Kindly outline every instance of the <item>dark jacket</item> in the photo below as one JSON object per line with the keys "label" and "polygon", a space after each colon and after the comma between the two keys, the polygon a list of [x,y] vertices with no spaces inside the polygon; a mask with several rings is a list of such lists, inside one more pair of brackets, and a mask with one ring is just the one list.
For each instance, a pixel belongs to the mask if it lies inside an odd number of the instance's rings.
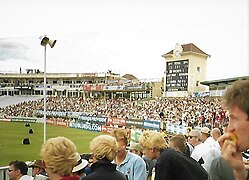
{"label": "dark jacket", "polygon": [[126,180],[126,177],[120,172],[116,170],[116,165],[111,163],[110,161],[103,161],[101,160],[97,162],[92,164],[91,167],[92,173],[82,178],[82,180]]}
{"label": "dark jacket", "polygon": [[163,151],[157,161],[156,167],[155,180],[165,180],[163,179],[172,180],[206,180],[208,179],[208,175],[204,168],[202,168],[200,164],[192,158],[184,154],[185,153],[178,152],[172,149],[168,148]]}

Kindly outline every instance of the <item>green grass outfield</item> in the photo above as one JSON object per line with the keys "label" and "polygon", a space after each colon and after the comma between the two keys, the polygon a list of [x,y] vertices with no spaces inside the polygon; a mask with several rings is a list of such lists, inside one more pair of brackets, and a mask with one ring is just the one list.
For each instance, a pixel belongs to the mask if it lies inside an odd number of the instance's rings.
{"label": "green grass outfield", "polygon": [[[29,123],[31,127],[25,127],[26,123],[22,122],[0,122],[0,167],[7,166],[9,162],[13,160],[32,161],[41,157],[39,155],[41,146],[43,143],[44,136],[43,138],[44,127],[43,124],[37,123]],[[100,133],[71,128],[50,125],[46,125],[46,139],[53,137],[59,136],[63,136],[69,138],[74,142],[77,147],[78,152],[85,153],[89,152],[89,144],[91,140],[95,137],[100,134]],[[30,139],[31,145],[22,145],[22,140],[27,137]],[[28,133],[30,128],[32,128],[34,132],[32,135]]]}

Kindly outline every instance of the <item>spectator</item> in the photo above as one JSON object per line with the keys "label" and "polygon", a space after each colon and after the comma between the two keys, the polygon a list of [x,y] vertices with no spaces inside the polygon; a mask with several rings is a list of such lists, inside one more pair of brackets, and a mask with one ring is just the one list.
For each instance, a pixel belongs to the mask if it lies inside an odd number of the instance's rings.
{"label": "spectator", "polygon": [[156,162],[156,160],[149,160],[145,155],[144,157],[143,150],[142,146],[138,143],[131,143],[130,147],[128,147],[126,148],[130,150],[130,152],[131,152],[138,155],[138,156],[143,157],[141,158],[145,161],[146,167],[147,179],[150,179],[152,175],[152,170],[155,166]]}
{"label": "spectator", "polygon": [[190,156],[191,156],[194,149],[194,148],[200,144],[201,144],[200,136],[201,136],[199,131],[197,130],[191,130],[188,136],[188,141],[187,143],[189,151]]}
{"label": "spectator", "polygon": [[139,156],[126,150],[126,149],[128,142],[128,135],[126,130],[124,129],[114,129],[112,133],[112,137],[113,136],[116,138],[118,146],[118,150],[117,155],[114,162],[117,164],[117,170],[121,172],[126,176],[128,180],[146,180],[147,176],[146,171],[146,165],[143,159]]}
{"label": "spectator", "polygon": [[46,173],[42,163],[42,160],[35,160],[30,166],[32,169],[32,175],[34,178],[34,180],[44,180],[48,179],[47,173]]}
{"label": "spectator", "polygon": [[120,172],[116,170],[116,165],[111,162],[115,159],[117,152],[117,143],[115,138],[109,135],[99,135],[92,140],[90,144],[90,152],[92,153],[93,159],[93,164],[91,165],[92,173],[82,178],[82,180],[108,180],[113,179],[122,180],[126,180],[126,177]]}
{"label": "spectator", "polygon": [[128,147],[126,148],[130,150],[130,152],[131,152],[138,155],[138,156],[142,157],[143,155],[143,150],[142,146],[138,143],[130,143],[132,144]]}
{"label": "spectator", "polygon": [[172,137],[171,137],[169,141],[169,147],[175,149],[176,151],[184,153],[186,148],[186,141],[184,136],[182,135],[176,135]]}
{"label": "spectator", "polygon": [[155,170],[155,179],[161,180],[162,179],[178,180],[182,179],[197,180],[206,180],[208,177],[207,172],[194,160],[188,156],[183,153],[178,152],[173,149],[167,148],[166,142],[165,142],[163,137],[158,132],[152,131],[145,131],[140,139],[140,144],[143,146],[145,155],[151,160],[153,159],[157,159],[157,162]]}
{"label": "spectator", "polygon": [[[249,149],[249,79],[244,80],[239,80],[233,83],[227,90],[224,96],[224,104],[225,108],[229,110],[229,122],[227,132],[219,138],[219,142],[222,148],[222,156],[225,161],[231,166],[235,179],[244,180],[249,179],[249,176],[242,158],[242,152]],[[237,135],[237,141],[233,141],[229,140],[232,133]]]}
{"label": "spectator", "polygon": [[211,135],[216,142],[221,135],[221,132],[219,128],[213,128],[211,132]]}
{"label": "spectator", "polygon": [[232,169],[226,161],[220,156],[220,157],[215,158],[211,163],[211,165],[209,173],[209,180],[235,180],[235,178],[233,174],[233,170]]}
{"label": "spectator", "polygon": [[195,147],[191,155],[191,157],[201,164],[206,171],[209,172],[212,160],[220,156],[220,149],[217,147],[216,142],[210,135],[210,129],[207,127],[203,127],[201,130],[201,141],[204,142]]}
{"label": "spectator", "polygon": [[43,145],[41,149],[41,154],[44,164],[45,169],[49,176],[50,180],[77,180],[80,178],[77,176],[72,176],[72,171],[75,166],[76,166],[77,162],[76,146],[75,145],[72,141],[67,138],[63,137],[54,137],[56,138],[51,138],[46,141]]}
{"label": "spectator", "polygon": [[81,177],[79,178],[82,179],[85,175],[86,177],[85,170],[86,166],[87,168],[88,162],[88,161],[82,158],[78,152],[77,155],[77,161],[78,159],[77,164],[73,169],[73,171],[72,169],[73,175]]}
{"label": "spectator", "polygon": [[27,175],[28,169],[28,167],[26,163],[25,162],[16,160],[17,161],[11,161],[9,164],[8,173],[7,171],[9,178],[9,180],[30,180],[34,179],[32,177]]}

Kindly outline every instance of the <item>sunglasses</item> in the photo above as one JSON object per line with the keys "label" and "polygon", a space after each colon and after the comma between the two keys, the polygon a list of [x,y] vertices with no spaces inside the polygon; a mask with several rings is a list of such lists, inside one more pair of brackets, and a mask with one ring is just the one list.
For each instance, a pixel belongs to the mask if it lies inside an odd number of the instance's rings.
{"label": "sunglasses", "polygon": [[14,171],[14,169],[8,169],[8,172],[10,172]]}

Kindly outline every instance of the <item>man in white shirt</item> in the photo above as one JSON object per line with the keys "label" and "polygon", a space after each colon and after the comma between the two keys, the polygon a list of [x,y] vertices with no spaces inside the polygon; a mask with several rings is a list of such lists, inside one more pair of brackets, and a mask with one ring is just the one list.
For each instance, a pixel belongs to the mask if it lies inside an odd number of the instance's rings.
{"label": "man in white shirt", "polygon": [[199,162],[206,171],[209,172],[212,160],[221,155],[220,149],[217,147],[217,143],[210,135],[210,129],[207,127],[203,127],[201,130],[201,139],[202,143],[196,146],[193,151],[191,155],[192,158]]}

